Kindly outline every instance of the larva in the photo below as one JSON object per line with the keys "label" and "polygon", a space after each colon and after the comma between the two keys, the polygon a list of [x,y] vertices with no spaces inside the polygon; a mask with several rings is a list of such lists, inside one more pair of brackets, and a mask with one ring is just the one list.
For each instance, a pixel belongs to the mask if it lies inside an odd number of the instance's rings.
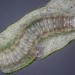
{"label": "larva", "polygon": [[53,52],[58,50],[62,48],[66,45],[72,40],[75,39],[75,16],[74,8],[75,10],[74,3],[75,1],[73,0],[51,0],[47,5],[32,12],[26,15],[21,19],[15,23],[9,26],[7,29],[0,33],[0,64],[0,70],[5,73],[10,73],[18,70],[25,66],[26,66],[30,63],[35,59],[39,57],[44,58]]}

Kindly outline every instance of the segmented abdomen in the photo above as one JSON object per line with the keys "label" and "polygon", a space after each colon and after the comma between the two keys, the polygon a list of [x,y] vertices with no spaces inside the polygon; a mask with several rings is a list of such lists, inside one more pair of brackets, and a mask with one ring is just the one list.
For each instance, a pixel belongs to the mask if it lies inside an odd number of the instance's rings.
{"label": "segmented abdomen", "polygon": [[[38,22],[43,31],[51,31],[60,30],[68,28],[70,29],[75,27],[75,17],[73,16],[58,16],[56,17],[52,17],[44,19],[39,22]],[[38,24],[37,23],[37,25],[38,25]]]}

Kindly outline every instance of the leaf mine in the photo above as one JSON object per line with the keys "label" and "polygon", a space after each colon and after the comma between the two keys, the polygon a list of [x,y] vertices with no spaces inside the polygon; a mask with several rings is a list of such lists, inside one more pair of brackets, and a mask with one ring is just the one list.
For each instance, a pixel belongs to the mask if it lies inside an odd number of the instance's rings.
{"label": "leaf mine", "polygon": [[71,41],[75,39],[75,5],[74,7],[75,0],[51,0],[50,2],[43,7],[40,8],[26,15],[18,21],[11,25],[6,29],[2,32],[0,34],[0,70],[5,73],[11,73],[15,71],[19,70],[24,67],[28,65],[37,58],[41,57],[40,58],[42,59],[46,57],[50,54],[57,51],[58,50],[64,47]]}

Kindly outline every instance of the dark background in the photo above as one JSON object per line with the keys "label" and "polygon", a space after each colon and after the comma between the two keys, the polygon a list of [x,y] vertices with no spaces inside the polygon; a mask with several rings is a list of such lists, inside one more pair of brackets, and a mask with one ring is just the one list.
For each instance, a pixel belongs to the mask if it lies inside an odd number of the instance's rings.
{"label": "dark background", "polygon": [[[12,75],[75,75],[75,41],[72,42],[67,46],[61,50],[55,53],[43,60],[39,60],[39,59],[36,61],[32,63],[32,64],[21,70],[11,74]],[[2,31],[11,24],[15,22],[21,18],[21,17],[35,9],[46,4],[49,0],[0,0],[0,31]],[[4,73],[0,72],[0,75],[5,75]],[[9,75],[8,73],[7,75]]]}

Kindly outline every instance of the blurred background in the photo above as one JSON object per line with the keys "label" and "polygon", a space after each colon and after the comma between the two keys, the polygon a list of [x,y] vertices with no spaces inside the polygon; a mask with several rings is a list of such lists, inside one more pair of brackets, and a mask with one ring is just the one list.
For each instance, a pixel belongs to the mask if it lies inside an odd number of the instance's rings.
{"label": "blurred background", "polygon": [[[72,41],[71,43],[64,48],[57,52],[56,52],[53,54],[47,57],[47,58],[43,60],[37,59],[39,60],[35,61],[30,65],[25,68],[24,68],[21,70],[13,73],[10,75],[75,75],[75,41]],[[26,14],[32,11],[32,10],[36,10],[35,9],[40,7],[43,6],[51,0],[0,0],[0,31],[2,31],[11,24],[15,22],[21,18]],[[5,75],[4,73],[0,72],[0,75]],[[7,75],[9,75],[8,73]]]}

